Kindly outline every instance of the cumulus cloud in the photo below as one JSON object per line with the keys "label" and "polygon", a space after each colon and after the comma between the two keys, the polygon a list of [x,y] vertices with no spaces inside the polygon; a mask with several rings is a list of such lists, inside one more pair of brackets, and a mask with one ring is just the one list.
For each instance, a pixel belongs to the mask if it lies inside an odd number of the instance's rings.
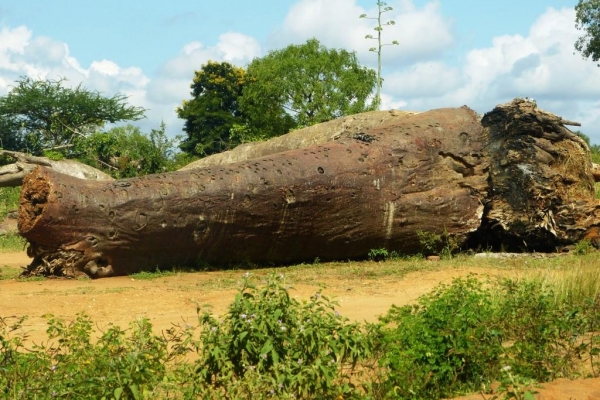
{"label": "cumulus cloud", "polygon": [[181,104],[182,100],[190,97],[190,87],[195,71],[200,69],[207,61],[226,61],[236,65],[242,66],[248,63],[254,58],[260,55],[261,48],[258,42],[252,37],[236,32],[230,32],[220,35],[218,42],[213,46],[207,46],[199,42],[191,42],[184,46],[177,56],[169,60],[161,67],[156,76],[149,84],[147,93],[148,107],[152,109],[154,118],[165,121],[168,127],[173,125],[174,131],[181,133],[183,122],[176,117],[175,110],[177,106]]}
{"label": "cumulus cloud", "polygon": [[466,54],[463,65],[457,67],[438,62],[417,63],[398,71],[391,72],[384,82],[384,93],[391,98],[404,101],[409,109],[425,109],[466,104],[481,112],[489,111],[497,104],[506,102],[516,97],[534,97],[539,106],[572,120],[578,120],[583,123],[582,131],[591,136],[595,142],[600,142],[600,103],[597,99],[597,89],[600,85],[600,69],[591,61],[583,60],[579,54],[574,54],[574,44],[580,33],[574,27],[574,10],[549,8],[531,27],[527,36],[515,35],[506,35],[495,37],[489,47],[474,49]]}
{"label": "cumulus cloud", "polygon": [[0,34],[0,75],[7,85],[0,85],[0,94],[6,94],[12,84],[22,76],[26,76],[36,79],[68,79],[65,84],[73,86],[81,84],[89,89],[101,91],[109,95],[119,92],[125,92],[130,88],[135,89],[142,88],[148,83],[148,79],[139,68],[123,68],[111,61],[105,60],[93,62],[88,69],[82,68],[77,60],[70,55],[67,44],[42,36],[35,37],[31,31],[23,26],[14,29],[4,28]]}
{"label": "cumulus cloud", "polygon": [[[365,39],[365,35],[377,36],[373,28],[378,24],[375,20],[367,18],[358,19],[361,14],[365,14],[369,17],[376,17],[378,12],[377,8],[365,9],[357,5],[355,0],[300,0],[291,8],[282,25],[271,37],[272,47],[283,47],[290,43],[301,43],[315,36],[327,47],[342,48],[356,51],[359,57],[372,65],[377,61],[373,52],[369,52],[369,48],[377,45],[377,41]],[[393,9],[382,14],[382,23],[393,20],[396,24],[384,26],[382,37],[384,44],[397,40],[400,45],[385,48],[386,55],[384,62],[391,65],[402,64],[406,65],[426,60],[438,59],[454,42],[451,22],[443,16],[439,3],[435,1],[426,4],[422,7],[418,7],[411,0],[387,1]]]}
{"label": "cumulus cloud", "polygon": [[[418,6],[411,0],[387,0],[394,9],[383,16],[396,21],[396,25],[384,27],[384,41],[399,40],[400,46],[385,47],[382,107],[421,110],[442,107],[468,105],[480,112],[490,111],[496,104],[508,101],[515,97],[534,97],[540,107],[583,123],[582,130],[600,144],[600,100],[597,96],[597,89],[600,85],[600,70],[594,62],[582,59],[573,46],[580,33],[574,28],[574,9],[549,9],[536,20],[526,35],[506,35],[495,37],[487,47],[475,48],[454,58],[452,65],[443,58],[456,47],[451,21],[442,14],[439,2],[433,1]],[[107,95],[122,93],[128,95],[131,104],[148,108],[148,120],[138,122],[144,131],[157,127],[161,120],[165,122],[170,135],[181,133],[182,121],[176,117],[175,108],[188,97],[194,72],[209,60],[230,62],[243,67],[255,57],[264,55],[263,49],[281,48],[316,36],[327,47],[356,50],[361,64],[376,67],[374,53],[367,51],[373,44],[363,38],[368,34],[373,34],[374,20],[358,19],[359,14],[376,15],[376,8],[364,9],[354,0],[297,0],[263,48],[254,38],[239,32],[224,32],[216,43],[208,44],[191,40],[172,58],[168,60],[151,76],[137,66],[123,66],[104,58],[82,66],[70,52],[67,44],[45,37],[37,36],[25,26],[0,29],[0,95],[6,94],[15,80],[24,75],[36,78],[51,79],[66,77],[71,85],[81,84],[88,89],[97,90]]]}
{"label": "cumulus cloud", "polygon": [[22,26],[15,28],[3,28],[0,32],[0,96],[7,94],[14,82],[24,75],[36,79],[67,79],[66,85],[75,86],[80,84],[87,89],[96,90],[107,96],[119,93],[127,96],[130,104],[148,109],[147,119],[136,123],[145,131],[158,127],[161,121],[165,122],[170,135],[180,134],[182,123],[176,116],[175,109],[182,100],[189,97],[189,86],[193,77],[193,73],[209,60],[230,62],[242,66],[261,53],[260,46],[256,40],[240,33],[230,32],[222,34],[215,46],[206,46],[199,42],[191,42],[184,46],[176,57],[166,62],[151,80],[140,67],[124,67],[110,60],[105,59],[94,61],[88,66],[81,66],[77,59],[71,55],[67,44],[46,37],[36,36],[27,28]]}

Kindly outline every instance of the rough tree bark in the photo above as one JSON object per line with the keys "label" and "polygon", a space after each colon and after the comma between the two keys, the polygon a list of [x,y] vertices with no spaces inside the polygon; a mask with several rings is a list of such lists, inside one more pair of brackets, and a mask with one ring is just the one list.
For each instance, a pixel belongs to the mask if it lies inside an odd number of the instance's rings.
{"label": "rough tree bark", "polygon": [[418,113],[413,111],[389,110],[387,111],[372,111],[343,117],[330,121],[293,131],[285,135],[273,138],[267,141],[242,144],[232,150],[214,154],[191,163],[180,169],[182,171],[201,168],[214,165],[221,165],[244,161],[251,159],[263,157],[285,151],[305,148],[336,140],[345,135],[352,133],[358,134],[364,130],[375,126],[389,124]]}
{"label": "rough tree bark", "polygon": [[244,262],[265,263],[285,263],[319,259],[348,259],[365,257],[372,248],[385,248],[409,254],[423,251],[418,232],[441,234],[461,248],[483,246],[515,248],[532,251],[549,251],[578,241],[598,226],[598,204],[594,197],[592,166],[587,145],[563,126],[567,121],[537,109],[534,103],[518,99],[485,115],[483,120],[467,107],[437,110],[389,119],[367,129],[341,131],[325,142],[236,162],[113,182],[82,181],[41,166],[26,177],[22,191],[18,230],[29,242],[29,252],[33,259],[27,273],[74,276],[84,273],[92,277],[128,274],[141,270],[201,263],[223,264]]}

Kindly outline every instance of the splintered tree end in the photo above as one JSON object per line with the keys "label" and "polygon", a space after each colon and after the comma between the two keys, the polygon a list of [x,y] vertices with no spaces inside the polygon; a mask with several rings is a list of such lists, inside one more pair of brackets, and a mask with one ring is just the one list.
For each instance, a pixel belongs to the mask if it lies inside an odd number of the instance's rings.
{"label": "splintered tree end", "polygon": [[50,185],[41,168],[37,167],[34,171],[25,177],[23,183],[20,196],[20,204],[18,218],[18,228],[20,233],[25,233],[31,230],[43,212],[48,200],[50,189]]}

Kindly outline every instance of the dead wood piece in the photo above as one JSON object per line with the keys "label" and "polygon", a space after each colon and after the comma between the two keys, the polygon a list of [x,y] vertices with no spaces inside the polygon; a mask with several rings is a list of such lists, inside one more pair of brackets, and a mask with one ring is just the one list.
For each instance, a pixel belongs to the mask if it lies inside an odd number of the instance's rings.
{"label": "dead wood piece", "polygon": [[85,164],[72,160],[51,160],[45,157],[38,157],[19,152],[4,150],[0,150],[0,155],[7,155],[15,159],[15,163],[0,167],[0,187],[15,187],[21,185],[25,176],[33,171],[38,166],[43,166],[52,168],[64,174],[76,177],[81,179],[102,180],[115,180],[111,176],[103,172]]}
{"label": "dead wood piece", "polygon": [[305,148],[336,140],[358,134],[365,130],[375,126],[380,126],[397,122],[419,113],[412,111],[389,110],[387,111],[373,111],[344,117],[334,120],[293,131],[285,135],[273,138],[263,142],[253,142],[240,145],[232,150],[212,155],[193,162],[180,169],[185,170],[196,169],[214,165],[221,165],[263,157],[285,151]]}
{"label": "dead wood piece", "polygon": [[[30,242],[30,252],[34,258],[30,270],[39,273],[48,264],[50,273],[74,276],[83,272],[95,277],[111,274],[119,275],[180,265],[244,263],[280,263],[365,257],[371,249],[384,247],[414,254],[422,249],[417,232],[445,232],[459,244],[466,241],[469,234],[479,227],[482,210],[481,200],[487,189],[482,159],[483,131],[474,112],[466,108],[435,110],[396,124],[370,129],[367,133],[375,139],[367,142],[349,137],[302,149],[293,150],[239,163],[110,182],[81,181],[41,166],[26,178],[22,192],[19,231]],[[53,262],[67,256],[60,273]]]}
{"label": "dead wood piece", "polygon": [[47,167],[39,167],[26,177],[21,194],[19,232],[29,241],[29,252],[33,259],[28,273],[100,277],[202,263],[225,265],[249,262],[275,264],[322,260],[365,258],[371,249],[381,248],[407,254],[423,252],[422,235],[443,238],[435,243],[440,251],[442,247],[547,252],[578,242],[600,225],[599,202],[595,199],[593,169],[587,145],[563,126],[564,119],[538,109],[534,102],[518,99],[489,111],[482,119],[467,107],[436,110],[372,124],[369,128],[343,129],[340,134],[314,132],[315,137],[330,137],[325,142],[288,150],[270,145],[264,148],[272,153],[240,157],[241,161],[212,165],[188,170],[109,182],[83,180],[67,176]]}

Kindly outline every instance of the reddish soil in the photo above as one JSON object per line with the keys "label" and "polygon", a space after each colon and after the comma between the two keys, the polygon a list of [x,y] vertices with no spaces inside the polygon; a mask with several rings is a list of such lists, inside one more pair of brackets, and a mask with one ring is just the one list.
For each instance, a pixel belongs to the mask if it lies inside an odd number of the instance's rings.
{"label": "reddish soil", "polygon": [[[94,280],[75,280],[47,279],[42,281],[6,279],[0,280],[0,317],[28,315],[24,328],[31,341],[38,343],[45,340],[46,320],[44,316],[49,314],[68,320],[73,320],[78,312],[86,312],[101,330],[111,322],[124,328],[134,319],[144,317],[149,319],[157,332],[179,323],[196,322],[196,305],[210,305],[216,315],[222,314],[233,299],[242,271],[211,272],[185,273],[148,280],[140,280],[129,277],[117,277]],[[439,269],[433,268],[427,271],[411,272],[401,278],[373,279],[344,279],[337,275],[328,276],[327,271],[319,272],[319,284],[296,284],[292,273],[288,281],[294,288],[291,295],[301,298],[306,298],[323,288],[323,293],[336,299],[340,305],[339,312],[353,320],[374,321],[393,304],[402,305],[410,303],[439,284],[470,273],[501,274],[506,275],[514,273],[508,270],[495,270],[472,268]],[[600,378],[575,381],[561,380],[545,385],[546,389],[539,389],[538,399],[600,399]],[[29,263],[29,258],[23,253],[0,253],[0,274],[14,274],[17,269]],[[481,394],[463,399],[482,399]],[[253,274],[265,274],[258,271]]]}

